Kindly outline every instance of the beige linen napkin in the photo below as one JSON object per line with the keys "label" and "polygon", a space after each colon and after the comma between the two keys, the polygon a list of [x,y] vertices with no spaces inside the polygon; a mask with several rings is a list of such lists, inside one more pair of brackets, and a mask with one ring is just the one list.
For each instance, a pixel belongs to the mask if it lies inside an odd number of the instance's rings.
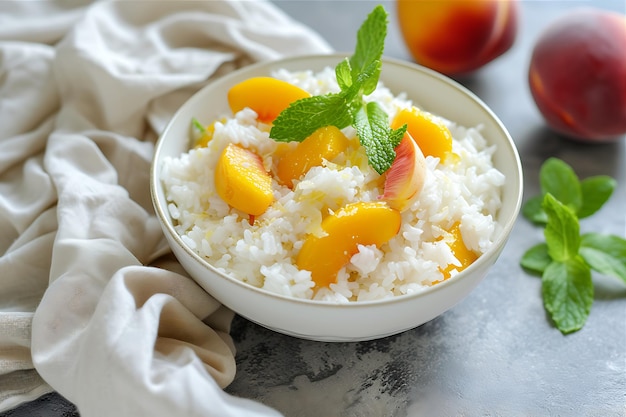
{"label": "beige linen napkin", "polygon": [[281,13],[274,5],[261,1],[158,1],[100,2],[72,8],[65,2],[0,2],[0,412],[54,389],[76,404],[82,416],[266,416],[279,414],[261,404],[227,395],[222,389],[232,381],[235,371],[234,347],[228,333],[233,314],[209,296],[185,274],[170,253],[153,212],[149,194],[149,168],[155,139],[181,103],[213,78],[254,61],[272,59],[291,54],[328,52],[330,48],[320,36]]}

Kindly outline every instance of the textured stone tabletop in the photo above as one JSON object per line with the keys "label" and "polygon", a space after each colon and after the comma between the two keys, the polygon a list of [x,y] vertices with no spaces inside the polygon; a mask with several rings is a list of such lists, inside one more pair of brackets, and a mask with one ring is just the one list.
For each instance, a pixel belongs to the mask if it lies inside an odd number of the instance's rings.
{"label": "textured stone tabletop", "polygon": [[[238,375],[227,392],[260,401],[277,409],[288,417],[407,416],[541,416],[616,417],[626,415],[626,285],[616,279],[594,275],[595,297],[589,318],[584,329],[564,337],[551,323],[542,304],[540,279],[521,270],[518,262],[525,250],[543,240],[542,230],[520,217],[499,260],[484,280],[466,299],[441,316],[419,327],[395,336],[369,342],[349,343],[324,343],[301,340],[275,333],[239,318],[233,324],[232,334],[237,346]],[[618,180],[618,189],[600,212],[581,223],[582,231],[626,235],[626,140],[604,145],[587,145],[564,140],[547,129],[529,93],[527,72],[532,46],[542,28],[569,8],[592,5],[624,12],[624,1],[523,1],[521,5],[520,26],[516,43],[510,51],[469,78],[460,81],[486,102],[502,120],[517,144],[525,172],[525,199],[539,193],[538,170],[543,161],[552,156],[561,158],[573,167],[581,178],[598,174],[610,175]],[[376,3],[371,1],[276,1],[277,5],[291,15],[321,33],[339,51],[353,50],[356,30]],[[8,416],[77,416],[72,405],[53,394],[4,414]],[[382,2],[390,13],[390,25],[385,55],[410,60],[398,31],[394,3]]]}

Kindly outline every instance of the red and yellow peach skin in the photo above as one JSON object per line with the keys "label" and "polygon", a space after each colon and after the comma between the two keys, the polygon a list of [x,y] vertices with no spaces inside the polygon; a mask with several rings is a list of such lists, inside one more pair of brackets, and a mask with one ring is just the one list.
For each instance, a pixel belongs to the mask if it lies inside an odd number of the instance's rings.
{"label": "red and yellow peach skin", "polygon": [[616,13],[593,8],[580,8],[562,16],[551,23],[537,40],[531,55],[528,77],[530,90],[534,100],[549,126],[568,137],[589,141],[606,141],[626,134],[626,16]]}
{"label": "red and yellow peach skin", "polygon": [[401,33],[409,51],[417,63],[451,76],[467,74],[481,67],[509,50],[516,38],[518,23],[518,5],[516,0],[397,0],[397,12]]}

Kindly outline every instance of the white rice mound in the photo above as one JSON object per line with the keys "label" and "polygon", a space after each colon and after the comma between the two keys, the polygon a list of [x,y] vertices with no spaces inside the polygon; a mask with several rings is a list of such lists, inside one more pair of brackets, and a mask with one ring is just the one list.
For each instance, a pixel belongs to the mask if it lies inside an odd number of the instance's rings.
{"label": "white rice mound", "polygon": [[[183,241],[221,272],[260,288],[283,295],[339,303],[381,299],[419,292],[443,280],[441,269],[460,264],[441,237],[458,221],[465,246],[479,254],[489,249],[499,228],[494,218],[501,205],[501,190],[505,181],[504,175],[493,166],[492,158],[495,148],[487,144],[478,127],[463,127],[444,119],[453,136],[453,156],[443,162],[431,156],[426,156],[427,172],[424,186],[418,199],[402,215],[402,225],[399,233],[383,246],[359,246],[359,251],[338,274],[336,283],[316,291],[309,271],[299,270],[295,265],[295,259],[307,235],[321,232],[321,220],[326,214],[352,202],[375,201],[380,193],[379,176],[370,166],[352,127],[343,130],[354,145],[333,161],[312,169],[291,189],[272,179],[275,201],[264,214],[257,217],[251,226],[248,220],[249,216],[228,206],[215,192],[213,170],[222,150],[231,142],[243,145],[261,156],[268,171],[276,168],[272,155],[279,145],[269,137],[269,126],[257,122],[255,111],[244,109],[233,116],[227,115],[215,123],[214,135],[207,147],[193,149],[177,157],[164,160],[160,176],[164,186],[169,212]],[[338,90],[333,69],[328,68],[318,73],[277,71],[274,76],[297,85],[315,95]],[[416,105],[402,96],[395,97],[382,84],[366,99],[380,102],[391,119],[400,109]]]}

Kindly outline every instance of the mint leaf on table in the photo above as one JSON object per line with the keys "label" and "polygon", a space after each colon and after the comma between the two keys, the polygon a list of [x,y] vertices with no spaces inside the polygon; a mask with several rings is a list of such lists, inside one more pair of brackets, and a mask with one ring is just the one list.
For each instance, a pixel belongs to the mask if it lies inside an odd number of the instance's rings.
{"label": "mint leaf on table", "polygon": [[542,166],[540,173],[540,183],[543,194],[551,193],[556,199],[576,212],[582,204],[582,195],[580,183],[578,177],[572,168],[562,160],[555,158],[549,158]]}
{"label": "mint leaf on table", "polygon": [[522,214],[529,220],[538,224],[545,224],[548,218],[542,208],[543,196],[549,192],[558,200],[572,209],[577,215],[579,219],[588,217],[596,212],[610,198],[617,182],[611,177],[602,175],[590,177],[580,181],[573,169],[565,162],[556,158],[550,158],[545,161],[540,170],[540,182],[542,195],[531,198],[523,205]]}
{"label": "mint leaf on table", "polygon": [[543,195],[537,196],[530,199],[525,203],[522,209],[522,213],[526,218],[534,223],[541,224],[545,224],[547,221],[547,216],[542,207],[543,199]]}
{"label": "mint leaf on table", "polygon": [[579,255],[561,262],[555,260],[547,267],[542,276],[542,293],[544,301],[544,306],[561,332],[565,334],[580,330],[584,325],[590,312],[593,299],[593,287],[590,268]]}
{"label": "mint leaf on table", "polygon": [[[404,134],[406,126],[396,130],[390,129],[387,115],[379,105],[373,106],[365,102],[364,97],[372,93],[377,88],[382,66],[382,57],[388,22],[387,13],[383,7],[379,5],[373,9],[358,31],[354,55],[339,62],[335,68],[335,76],[341,92],[306,98],[294,102],[276,118],[270,131],[270,138],[280,142],[296,141],[301,142],[321,127],[332,125],[342,129],[350,125],[356,128],[361,145],[365,147],[370,165],[381,175],[388,169],[395,158],[395,148]],[[386,126],[382,126],[383,120]]]}
{"label": "mint leaf on table", "polygon": [[553,195],[549,193],[544,196],[543,208],[548,217],[548,221],[544,230],[544,234],[546,241],[549,256],[555,261],[565,261],[577,255],[580,244],[580,231],[578,219],[571,209],[556,199]]}
{"label": "mint leaf on table", "polygon": [[522,267],[528,270],[541,275],[545,270],[552,262],[552,259],[548,253],[548,247],[546,243],[542,243],[532,247],[526,251],[522,258],[520,263]]}
{"label": "mint leaf on table", "polygon": [[548,219],[544,232],[548,256],[553,260],[544,270],[542,276],[542,292],[545,307],[550,313],[552,318],[557,326],[564,334],[580,329],[584,324],[588,316],[593,299],[593,289],[590,268],[578,254],[581,240],[578,218],[572,210],[549,193],[544,196],[543,208],[547,215]]}
{"label": "mint leaf on table", "polygon": [[542,295],[545,308],[549,313],[557,328],[565,335],[583,328],[589,314],[593,300],[592,270],[603,274],[621,279],[626,283],[626,240],[617,236],[594,233],[580,234],[580,218],[590,216],[596,212],[607,202],[616,186],[616,181],[608,176],[599,175],[580,181],[572,168],[564,162],[556,158],[549,158],[540,168],[540,179],[542,195],[529,199],[524,206],[522,213],[529,220],[544,227],[545,243],[537,244],[525,252],[519,264],[529,272],[541,274],[542,280]]}
{"label": "mint leaf on table", "polygon": [[577,213],[579,218],[584,218],[593,214],[602,207],[612,194],[616,186],[616,182],[612,177],[600,175],[599,176],[589,177],[580,182],[582,195],[582,204]]}
{"label": "mint leaf on table", "polygon": [[594,233],[590,233],[582,235],[580,253],[583,258],[591,268],[603,274],[621,279],[626,283],[626,240],[617,236]]}

